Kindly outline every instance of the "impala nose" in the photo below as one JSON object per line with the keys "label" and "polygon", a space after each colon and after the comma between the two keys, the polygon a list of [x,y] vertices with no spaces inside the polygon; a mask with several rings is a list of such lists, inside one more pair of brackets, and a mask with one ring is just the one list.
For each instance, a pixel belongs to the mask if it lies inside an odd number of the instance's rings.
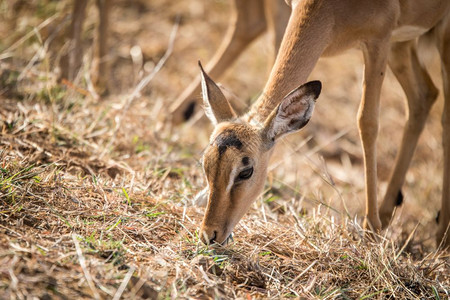
{"label": "impala nose", "polygon": [[215,230],[210,233],[207,232],[207,230],[203,230],[201,233],[201,241],[206,245],[210,245],[215,243],[216,242],[217,232]]}

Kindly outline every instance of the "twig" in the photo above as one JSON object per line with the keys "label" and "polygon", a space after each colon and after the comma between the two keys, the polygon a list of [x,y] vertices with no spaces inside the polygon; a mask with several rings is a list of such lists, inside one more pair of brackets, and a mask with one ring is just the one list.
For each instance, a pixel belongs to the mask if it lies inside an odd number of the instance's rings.
{"label": "twig", "polygon": [[100,295],[98,293],[96,289],[92,278],[86,266],[85,258],[84,257],[75,233],[72,234],[72,239],[75,245],[77,254],[79,259],[80,265],[81,266],[86,279],[90,288],[94,295],[95,300],[96,299],[100,299]]}
{"label": "twig", "polygon": [[40,24],[36,27],[34,28],[24,36],[8,48],[4,50],[2,54],[0,54],[0,61],[4,59],[9,57],[8,52],[10,52],[16,49],[17,48],[27,40],[32,37],[35,33],[35,32],[40,30],[48,25],[56,19],[59,15],[59,13],[56,13],[56,14],[45,20]]}
{"label": "twig", "polygon": [[291,286],[307,272],[317,263],[317,260],[315,260],[304,270],[297,276],[288,284],[286,285],[280,293],[280,294],[284,294],[282,293]]}
{"label": "twig", "polygon": [[113,298],[113,300],[119,300],[121,297],[133,274],[135,270],[135,266],[131,266],[125,277],[123,281],[117,290]]}

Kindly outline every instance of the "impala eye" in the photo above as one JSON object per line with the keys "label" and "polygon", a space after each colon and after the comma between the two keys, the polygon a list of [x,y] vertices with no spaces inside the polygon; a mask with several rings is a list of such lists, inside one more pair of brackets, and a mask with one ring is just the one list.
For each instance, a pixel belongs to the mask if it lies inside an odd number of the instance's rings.
{"label": "impala eye", "polygon": [[247,180],[248,179],[252,176],[253,172],[253,167],[249,168],[248,168],[240,172],[237,178],[237,181],[243,180]]}

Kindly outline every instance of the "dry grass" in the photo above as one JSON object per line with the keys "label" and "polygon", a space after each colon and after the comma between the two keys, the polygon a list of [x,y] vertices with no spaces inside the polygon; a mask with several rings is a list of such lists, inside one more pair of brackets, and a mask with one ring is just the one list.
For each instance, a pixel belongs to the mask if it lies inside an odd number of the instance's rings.
{"label": "dry grass", "polygon": [[[406,206],[399,209],[392,225],[377,244],[362,238],[363,185],[360,148],[354,123],[360,92],[361,60],[356,51],[341,57],[322,61],[311,77],[323,80],[324,92],[306,132],[289,137],[278,147],[271,179],[263,196],[235,229],[235,242],[226,248],[207,248],[199,243],[196,233],[202,217],[202,209],[191,206],[193,196],[205,183],[198,161],[209,132],[201,122],[171,129],[165,121],[165,107],[195,75],[197,59],[208,60],[225,30],[228,1],[158,1],[119,2],[113,10],[112,78],[109,96],[99,102],[89,89],[89,52],[79,79],[66,85],[56,83],[54,67],[61,44],[58,31],[66,25],[64,17],[70,9],[69,1],[30,1],[19,10],[21,1],[7,1],[0,4],[0,109],[0,298],[23,299],[34,296],[42,299],[141,298],[265,298],[296,297],[334,299],[374,298],[447,299],[450,292],[450,266],[448,254],[434,250],[434,217],[439,206],[442,167],[439,120],[440,102],[434,109],[421,140],[405,184]],[[389,73],[383,92],[382,123],[379,146],[380,190],[384,188],[401,133],[404,117],[401,89]],[[265,37],[253,45],[223,79],[243,99],[255,98],[265,79],[269,40]],[[167,50],[171,31],[177,15],[181,15],[181,23],[174,45],[174,51],[162,69],[134,102],[129,98],[140,79],[150,72]],[[140,45],[146,66],[135,66],[128,55],[132,45]],[[88,22],[85,27],[86,48],[92,38],[96,11],[90,6]]]}

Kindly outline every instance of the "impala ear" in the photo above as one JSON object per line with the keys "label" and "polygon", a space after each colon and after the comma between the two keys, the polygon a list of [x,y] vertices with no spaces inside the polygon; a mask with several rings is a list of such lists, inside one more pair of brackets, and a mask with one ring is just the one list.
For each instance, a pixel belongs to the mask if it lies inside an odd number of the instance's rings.
{"label": "impala ear", "polygon": [[288,94],[277,107],[272,112],[266,120],[264,124],[263,137],[269,141],[267,142],[273,142],[280,137],[288,133],[296,131],[302,128],[309,122],[314,108],[315,102],[321,91],[321,81],[312,81],[298,87]]}
{"label": "impala ear", "polygon": [[218,123],[232,119],[236,117],[236,114],[220,89],[212,79],[207,75],[199,61],[199,65],[201,72],[201,79],[202,93],[205,113],[215,126]]}

